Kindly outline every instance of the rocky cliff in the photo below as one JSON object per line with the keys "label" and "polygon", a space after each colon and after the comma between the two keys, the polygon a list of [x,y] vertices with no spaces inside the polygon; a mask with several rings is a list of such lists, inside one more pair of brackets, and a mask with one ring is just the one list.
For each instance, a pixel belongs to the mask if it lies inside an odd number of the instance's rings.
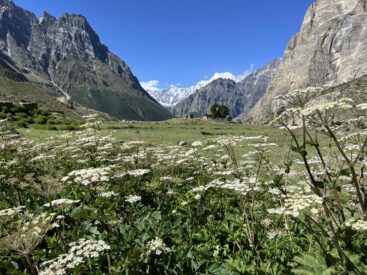
{"label": "rocky cliff", "polygon": [[17,7],[11,0],[0,0],[0,50],[16,63],[28,80],[45,89],[54,95],[65,100],[73,100],[89,108],[104,112],[121,119],[157,120],[170,118],[169,112],[161,106],[140,86],[139,82],[125,63],[109,51],[107,47],[101,43],[99,38],[84,16],[65,14],[58,19],[45,12],[39,20],[34,14]]}
{"label": "rocky cliff", "polygon": [[264,67],[249,75],[241,81],[236,83],[236,82],[230,79],[217,79],[211,82],[207,85],[199,89],[193,94],[176,105],[174,109],[174,114],[180,116],[191,113],[197,116],[203,116],[214,103],[224,104],[230,108],[232,117],[236,117],[242,114],[247,114],[250,110],[264,94],[279,64],[280,60],[275,60]]}
{"label": "rocky cliff", "polygon": [[248,120],[255,122],[268,122],[280,108],[271,101],[276,96],[290,92],[296,89],[312,86],[321,86],[325,85],[334,86],[362,76],[367,73],[367,0],[318,0],[308,9],[300,32],[293,37],[288,45],[283,58],[274,77],[270,83],[264,96],[247,116]]}
{"label": "rocky cliff", "polygon": [[240,118],[246,116],[249,112],[261,98],[262,98],[266,91],[270,82],[277,71],[280,61],[278,58],[264,67],[258,70],[254,73],[249,75],[245,79],[238,83],[238,88],[243,94],[243,99],[242,104],[243,102],[242,110]]}

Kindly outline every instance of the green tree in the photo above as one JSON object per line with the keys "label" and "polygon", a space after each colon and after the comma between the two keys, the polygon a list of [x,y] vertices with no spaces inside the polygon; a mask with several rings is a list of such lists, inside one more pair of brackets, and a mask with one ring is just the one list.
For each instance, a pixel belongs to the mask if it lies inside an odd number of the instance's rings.
{"label": "green tree", "polygon": [[225,105],[221,105],[217,103],[214,103],[210,108],[210,113],[213,119],[217,119],[219,118],[223,119],[227,117],[229,115],[230,111],[229,107]]}

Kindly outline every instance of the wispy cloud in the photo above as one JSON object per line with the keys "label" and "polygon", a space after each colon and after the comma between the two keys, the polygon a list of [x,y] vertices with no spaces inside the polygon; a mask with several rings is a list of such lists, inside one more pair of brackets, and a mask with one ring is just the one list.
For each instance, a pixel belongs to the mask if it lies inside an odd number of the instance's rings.
{"label": "wispy cloud", "polygon": [[236,81],[239,82],[246,78],[249,75],[254,72],[254,64],[251,64],[250,68],[249,68],[242,73],[236,76]]}
{"label": "wispy cloud", "polygon": [[149,80],[151,81],[143,82],[140,83],[142,87],[146,90],[154,92],[154,91],[158,91],[161,89],[158,87],[160,82],[159,80]]}
{"label": "wispy cloud", "polygon": [[254,71],[254,64],[251,64],[250,67],[243,72],[237,75],[235,75],[229,72],[219,72],[215,73],[210,79],[206,74],[204,78],[206,82],[210,82],[216,79],[221,78],[227,79],[231,79],[237,82],[239,82],[241,81],[249,75],[253,73]]}
{"label": "wispy cloud", "polygon": [[[233,75],[232,73],[228,72],[220,72],[216,73],[210,78],[207,77],[207,75],[203,78],[206,80],[203,80],[197,83],[197,84],[187,88],[188,89],[192,88],[195,89],[202,87],[219,78],[230,79],[235,80],[233,81],[239,82],[241,81],[249,75],[254,72],[254,64],[251,64],[250,67],[240,74],[238,75]],[[142,82],[140,83],[143,88],[148,91],[153,92],[158,92],[162,89],[159,80],[149,80],[151,81]],[[180,87],[181,85],[177,83],[178,84],[164,85],[162,86],[166,87]]]}

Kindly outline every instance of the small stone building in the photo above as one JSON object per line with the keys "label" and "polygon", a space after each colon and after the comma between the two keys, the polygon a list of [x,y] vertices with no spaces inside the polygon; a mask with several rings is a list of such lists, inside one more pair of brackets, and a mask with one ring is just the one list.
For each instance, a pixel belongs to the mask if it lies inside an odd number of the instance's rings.
{"label": "small stone building", "polygon": [[38,104],[34,102],[25,102],[23,101],[18,104],[23,107],[25,110],[29,111],[33,111],[37,109],[38,109]]}
{"label": "small stone building", "polygon": [[192,114],[187,114],[183,117],[186,119],[193,119],[194,117],[194,115]]}
{"label": "small stone building", "polygon": [[0,110],[2,107],[11,108],[15,107],[14,103],[9,101],[0,101]]}

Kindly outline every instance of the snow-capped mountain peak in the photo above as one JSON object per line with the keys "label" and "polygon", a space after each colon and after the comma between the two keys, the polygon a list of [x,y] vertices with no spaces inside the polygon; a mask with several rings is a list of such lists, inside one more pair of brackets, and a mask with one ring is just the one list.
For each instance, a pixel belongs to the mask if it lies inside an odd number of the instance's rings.
{"label": "snow-capped mountain peak", "polygon": [[155,80],[150,81],[146,82],[141,82],[142,87],[154,98],[160,103],[165,106],[169,107],[173,107],[182,100],[188,97],[199,89],[209,84],[213,81],[221,78],[224,79],[230,79],[237,82],[243,79],[235,76],[232,73],[226,72],[223,73],[215,73],[210,79],[206,80],[199,81],[197,84],[187,88],[182,88],[175,85],[171,85],[167,88],[163,89],[158,88],[159,84],[159,81]]}

